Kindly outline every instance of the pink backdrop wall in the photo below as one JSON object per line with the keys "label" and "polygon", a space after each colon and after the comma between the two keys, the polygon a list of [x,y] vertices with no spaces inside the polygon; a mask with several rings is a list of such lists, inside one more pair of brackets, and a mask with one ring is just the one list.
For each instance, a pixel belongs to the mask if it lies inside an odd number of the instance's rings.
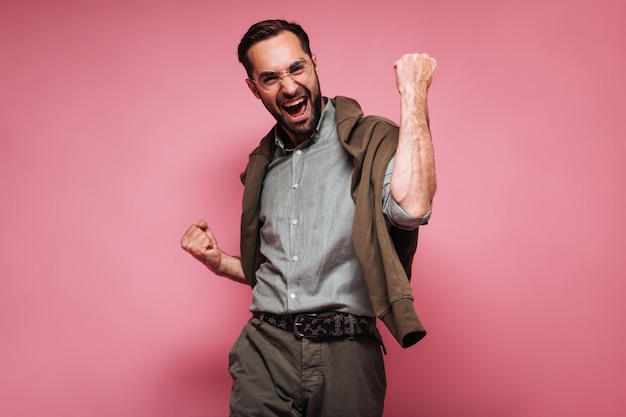
{"label": "pink backdrop wall", "polygon": [[280,17],[298,21],[309,31],[321,68],[321,83],[324,94],[357,97],[366,111],[398,120],[399,108],[391,64],[405,51],[427,51],[440,63],[429,99],[439,181],[433,220],[422,232],[413,281],[419,313],[431,333],[412,349],[401,350],[386,332],[389,391],[385,416],[480,417],[622,416],[626,414],[625,199],[626,8],[623,1],[384,1],[362,8],[362,1],[275,2],[127,1],[0,1],[0,333],[0,416],[114,416],[153,417],[226,415],[230,380],[226,369],[227,353],[248,315],[249,289],[214,277],[179,248],[178,240],[190,222],[207,217],[226,251],[237,253],[240,186],[238,179],[248,152],[273,121],[247,89],[234,51],[242,33],[257,19]]}

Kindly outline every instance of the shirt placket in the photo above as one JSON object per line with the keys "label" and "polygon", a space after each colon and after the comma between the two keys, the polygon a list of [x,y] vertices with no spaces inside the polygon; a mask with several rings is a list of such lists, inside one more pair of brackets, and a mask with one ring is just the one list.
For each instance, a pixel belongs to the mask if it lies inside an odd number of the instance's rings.
{"label": "shirt placket", "polygon": [[287,306],[290,311],[296,310],[300,304],[300,287],[297,281],[298,273],[302,259],[301,247],[299,237],[300,213],[298,211],[299,204],[298,203],[301,193],[301,184],[303,173],[305,150],[299,149],[293,152],[291,165],[292,169],[291,182],[291,196],[290,200],[291,204],[289,222],[289,260],[290,258],[289,273],[287,279]]}

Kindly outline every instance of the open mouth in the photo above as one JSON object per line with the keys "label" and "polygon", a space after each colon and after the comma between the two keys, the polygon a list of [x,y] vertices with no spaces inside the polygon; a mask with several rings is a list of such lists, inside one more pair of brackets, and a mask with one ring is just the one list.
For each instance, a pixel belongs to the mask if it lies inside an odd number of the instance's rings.
{"label": "open mouth", "polygon": [[306,97],[302,96],[298,98],[287,102],[282,104],[282,108],[293,118],[299,118],[305,115],[307,111],[307,105],[308,101],[307,101]]}

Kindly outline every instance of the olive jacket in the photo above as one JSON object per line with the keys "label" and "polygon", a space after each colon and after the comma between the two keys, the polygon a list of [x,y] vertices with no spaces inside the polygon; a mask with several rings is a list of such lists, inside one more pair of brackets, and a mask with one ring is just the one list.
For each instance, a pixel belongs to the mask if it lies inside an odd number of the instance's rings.
{"label": "olive jacket", "polygon": [[[402,347],[412,346],[426,335],[426,331],[416,314],[412,289],[410,285],[411,267],[416,249],[419,229],[405,230],[393,226],[389,229],[382,208],[382,185],[387,166],[396,149],[398,137],[398,126],[385,118],[374,116],[364,116],[360,106],[355,100],[339,96],[331,100],[336,108],[336,121],[339,137],[345,149],[353,158],[352,197],[355,202],[355,212],[353,226],[353,240],[357,257],[362,267],[372,306],[376,315],[386,326]],[[274,132],[273,128],[261,141],[259,145],[249,156],[248,164],[241,177],[244,188],[242,207],[240,253],[244,274],[253,287],[256,282],[255,272],[265,260],[260,252],[260,242],[259,231],[261,226],[259,218],[260,200],[265,171],[275,151]]]}

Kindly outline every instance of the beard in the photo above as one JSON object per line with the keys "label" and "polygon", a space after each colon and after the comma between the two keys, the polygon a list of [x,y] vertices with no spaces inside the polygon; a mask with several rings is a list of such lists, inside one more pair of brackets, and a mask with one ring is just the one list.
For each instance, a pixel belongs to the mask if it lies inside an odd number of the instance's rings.
{"label": "beard", "polygon": [[[277,122],[280,127],[297,140],[296,145],[305,141],[314,133],[321,118],[322,108],[322,97],[318,79],[316,79],[310,90],[301,86],[293,95],[288,97],[282,94],[277,95],[275,103],[264,103],[266,109],[270,112]],[[309,106],[310,113],[310,117],[301,122],[293,123],[283,112],[281,105],[282,102],[290,100],[296,97],[306,97],[306,106]]]}

